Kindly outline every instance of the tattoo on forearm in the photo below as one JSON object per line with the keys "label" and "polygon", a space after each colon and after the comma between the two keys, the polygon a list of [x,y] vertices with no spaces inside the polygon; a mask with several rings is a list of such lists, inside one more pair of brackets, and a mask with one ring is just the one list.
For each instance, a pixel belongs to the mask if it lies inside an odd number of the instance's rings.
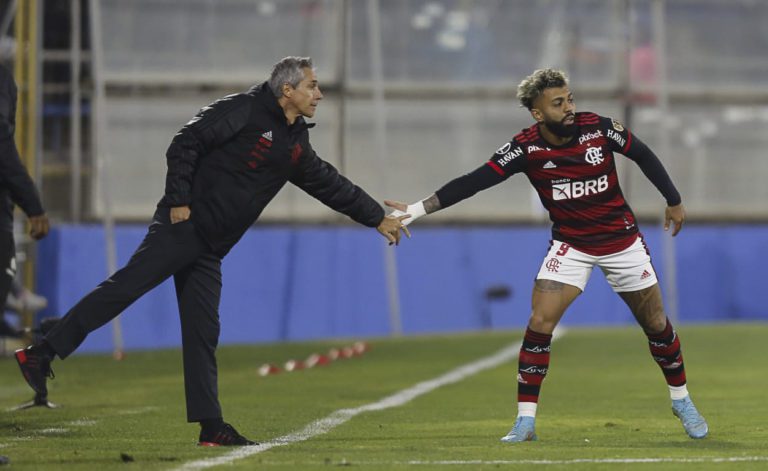
{"label": "tattoo on forearm", "polygon": [[434,194],[422,201],[425,209],[427,215],[442,209],[440,202],[436,194]]}
{"label": "tattoo on forearm", "polygon": [[560,282],[552,280],[544,279],[537,279],[535,282],[535,290],[543,292],[558,292],[563,290],[564,284]]}

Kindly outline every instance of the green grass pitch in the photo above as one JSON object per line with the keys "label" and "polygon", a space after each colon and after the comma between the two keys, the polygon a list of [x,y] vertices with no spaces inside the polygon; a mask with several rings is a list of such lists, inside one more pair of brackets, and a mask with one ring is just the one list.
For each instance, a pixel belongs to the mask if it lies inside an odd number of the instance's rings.
{"label": "green grass pitch", "polygon": [[[117,363],[108,356],[78,355],[53,363],[57,378],[50,382],[50,399],[62,406],[58,409],[8,410],[32,397],[12,358],[0,358],[0,454],[10,457],[9,470],[202,469],[193,463],[223,456],[223,464],[210,469],[444,469],[565,469],[570,470],[649,469],[768,469],[768,356],[764,342],[768,335],[768,324],[684,325],[679,328],[691,395],[710,425],[710,436],[702,440],[689,440],[671,413],[668,394],[661,372],[649,356],[646,340],[639,328],[569,329],[553,345],[550,371],[543,387],[537,422],[538,442],[509,445],[498,442],[513,424],[516,413],[516,359],[423,394],[397,407],[361,413],[322,434],[245,456],[233,454],[233,449],[196,447],[198,425],[185,423],[180,351],[130,352],[125,360]],[[260,378],[256,369],[265,362],[280,363],[351,343],[338,341],[223,347],[219,349],[220,393],[225,418],[247,437],[266,443],[298,431],[338,410],[361,407],[490,355],[520,340],[521,331],[368,340],[372,349],[361,356],[306,370]]]}

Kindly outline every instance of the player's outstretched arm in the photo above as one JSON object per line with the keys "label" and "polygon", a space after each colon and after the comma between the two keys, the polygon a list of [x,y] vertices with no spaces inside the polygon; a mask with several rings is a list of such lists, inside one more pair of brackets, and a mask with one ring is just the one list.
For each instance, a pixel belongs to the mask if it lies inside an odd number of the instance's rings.
{"label": "player's outstretched arm", "polygon": [[402,223],[406,226],[421,217],[449,207],[507,179],[512,174],[499,175],[489,164],[483,164],[472,172],[456,178],[447,183],[427,198],[408,205],[399,201],[385,200],[384,203],[395,210],[390,215],[395,217],[407,214],[411,217]]}
{"label": "player's outstretched arm", "polygon": [[682,203],[672,206],[667,206],[665,210],[665,215],[664,230],[668,231],[671,223],[674,224],[674,228],[672,232],[673,237],[677,235],[682,228],[685,218],[685,211]]}

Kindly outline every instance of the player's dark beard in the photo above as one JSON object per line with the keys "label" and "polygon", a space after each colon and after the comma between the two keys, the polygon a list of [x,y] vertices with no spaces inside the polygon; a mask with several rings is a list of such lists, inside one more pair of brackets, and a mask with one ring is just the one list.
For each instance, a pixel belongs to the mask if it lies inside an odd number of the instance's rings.
{"label": "player's dark beard", "polygon": [[544,124],[551,132],[560,137],[565,138],[573,137],[577,131],[577,127],[575,123],[567,125],[560,121],[555,121],[545,120]]}

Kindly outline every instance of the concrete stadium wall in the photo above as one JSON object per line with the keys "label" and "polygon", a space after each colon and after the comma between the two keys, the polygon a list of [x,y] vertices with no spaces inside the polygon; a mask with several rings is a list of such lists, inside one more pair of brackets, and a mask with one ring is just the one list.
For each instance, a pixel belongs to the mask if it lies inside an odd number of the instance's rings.
{"label": "concrete stadium wall", "polygon": [[[386,335],[390,332],[384,262],[385,242],[374,230],[350,227],[267,227],[251,229],[223,262],[224,284],[221,305],[221,344],[345,337],[359,338]],[[505,329],[524,327],[529,314],[532,282],[548,246],[549,228],[524,226],[451,228],[414,226],[414,239],[405,241],[396,250],[403,332],[407,334],[475,330],[484,328]],[[768,225],[704,226],[688,225],[678,237],[676,248],[681,322],[745,320],[768,320],[768,307],[757,294],[763,288],[760,255],[768,245]],[[39,315],[61,315],[106,277],[104,233],[98,225],[66,225],[55,227],[49,237],[39,243],[37,290],[49,299],[49,307]],[[128,308],[120,318],[126,349],[143,349],[181,345],[173,283],[168,280]],[[563,325],[616,325],[634,322],[629,310],[607,285],[599,269],[564,318]],[[123,266],[144,236],[145,226],[121,226],[115,231],[119,265]],[[79,351],[111,351],[112,345],[111,329],[107,325],[90,335]],[[660,275],[664,278],[660,228],[645,226],[644,233]],[[493,286],[509,287],[511,297],[487,300],[486,291]]]}

